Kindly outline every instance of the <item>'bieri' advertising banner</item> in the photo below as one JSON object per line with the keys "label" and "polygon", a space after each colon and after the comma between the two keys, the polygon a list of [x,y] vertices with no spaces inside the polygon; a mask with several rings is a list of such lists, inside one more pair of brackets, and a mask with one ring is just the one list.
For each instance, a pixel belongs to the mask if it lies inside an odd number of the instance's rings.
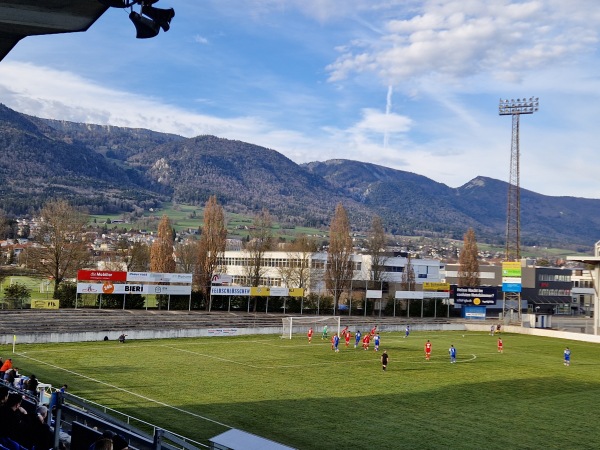
{"label": "'bieri' advertising banner", "polygon": [[152,295],[191,295],[191,285],[184,286],[162,285],[151,285],[147,284],[143,285],[137,284],[114,284],[111,282],[107,282],[103,283],[77,283],[77,294],[129,294]]}

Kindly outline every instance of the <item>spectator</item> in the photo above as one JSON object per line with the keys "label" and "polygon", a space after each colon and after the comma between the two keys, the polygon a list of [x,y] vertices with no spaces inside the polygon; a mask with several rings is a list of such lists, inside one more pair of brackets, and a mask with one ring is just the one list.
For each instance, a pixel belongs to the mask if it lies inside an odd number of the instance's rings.
{"label": "spectator", "polygon": [[120,343],[125,343],[125,339],[127,335],[123,333],[119,336],[119,338],[118,339]]}
{"label": "spectator", "polygon": [[91,445],[89,450],[114,450],[113,438],[115,437],[115,433],[109,430],[105,430],[102,434],[102,436]]}
{"label": "spectator", "polygon": [[126,439],[123,436],[119,435],[115,435],[113,439],[113,450],[129,450],[128,443]]}
{"label": "spectator", "polygon": [[29,378],[26,385],[26,389],[28,393],[35,397],[37,396],[37,390],[39,383],[39,382],[34,374],[32,374]]}
{"label": "spectator", "polygon": [[0,386],[0,408],[4,405],[7,399],[9,394],[9,390],[8,387],[4,386]]}
{"label": "spectator", "polygon": [[65,393],[67,391],[68,387],[68,385],[67,384],[63,384],[61,388],[58,390],[62,393]]}
{"label": "spectator", "polygon": [[4,375],[4,381],[11,386],[14,385],[15,378],[18,376],[18,368],[12,368],[8,370],[7,370]]}
{"label": "spectator", "polygon": [[35,417],[32,417],[29,423],[28,423],[26,436],[22,444],[29,448],[44,450],[52,448],[54,444],[54,436],[52,430],[47,422],[48,410],[46,406],[38,406],[37,408]]}
{"label": "spectator", "polygon": [[0,437],[7,437],[16,441],[20,441],[24,433],[26,423],[27,413],[24,408],[21,407],[22,395],[17,393],[10,393],[5,403],[0,408]]}
{"label": "spectator", "polygon": [[0,379],[4,379],[4,375],[6,371],[12,368],[12,358],[11,360],[10,358],[5,361],[4,362],[0,368]]}

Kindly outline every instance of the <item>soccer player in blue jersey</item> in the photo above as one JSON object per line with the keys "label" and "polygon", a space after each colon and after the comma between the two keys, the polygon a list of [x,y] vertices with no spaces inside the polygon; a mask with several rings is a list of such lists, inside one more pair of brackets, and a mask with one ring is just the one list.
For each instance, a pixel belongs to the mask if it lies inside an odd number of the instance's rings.
{"label": "soccer player in blue jersey", "polygon": [[380,338],[380,336],[378,332],[375,336],[374,341],[375,346],[374,350],[377,351],[379,350]]}
{"label": "soccer player in blue jersey", "polygon": [[361,341],[361,334],[359,330],[357,330],[355,336],[355,343],[354,348],[357,348]]}
{"label": "soccer player in blue jersey", "polygon": [[405,336],[404,336],[405,338],[409,336],[410,332],[410,325],[407,325],[405,329]]}
{"label": "soccer player in blue jersey", "polygon": [[339,347],[338,349],[339,343],[339,337],[337,333],[335,333],[333,339],[333,348],[335,352],[339,352]]}
{"label": "soccer player in blue jersey", "polygon": [[571,352],[568,346],[566,348],[564,351],[564,365],[566,366],[570,366],[570,362]]}
{"label": "soccer player in blue jersey", "polygon": [[456,349],[452,344],[450,348],[449,347],[450,362],[452,363],[456,363]]}

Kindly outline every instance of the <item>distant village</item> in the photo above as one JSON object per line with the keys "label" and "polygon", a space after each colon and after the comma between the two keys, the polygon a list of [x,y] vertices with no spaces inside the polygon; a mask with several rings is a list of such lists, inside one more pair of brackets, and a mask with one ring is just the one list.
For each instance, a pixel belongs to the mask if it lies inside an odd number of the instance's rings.
{"label": "distant village", "polygon": [[[94,230],[90,230],[85,234],[90,244],[90,251],[93,255],[95,261],[100,261],[104,258],[114,258],[117,254],[120,242],[127,240],[130,244],[139,243],[151,246],[156,238],[156,231],[131,229],[127,230],[124,226],[128,223],[122,219],[116,219],[105,223],[95,225]],[[18,238],[0,240],[0,265],[27,267],[27,262],[20,257],[28,247],[39,245],[35,241],[35,237],[40,225],[37,218],[20,218],[16,220]],[[391,242],[387,250],[391,253],[410,253],[412,257],[419,258],[435,259],[445,263],[457,263],[462,243],[453,244],[445,243],[437,245],[430,243],[419,243],[417,239],[405,242]],[[529,258],[527,263],[531,265],[539,264],[544,266],[563,267],[577,267],[577,264],[561,258],[554,259],[544,258]],[[504,251],[495,251],[479,250],[478,255],[481,264],[499,264],[504,260]],[[188,228],[177,232],[175,241],[181,243],[189,239],[197,239],[200,231],[196,228]],[[243,239],[227,239],[226,251],[242,251],[244,243]],[[365,250],[360,246],[366,238],[366,234],[352,233],[352,237],[355,244],[356,253],[360,253]],[[328,239],[327,233],[308,236],[324,242]],[[285,250],[285,243],[279,242],[275,250]],[[251,225],[236,227],[241,230],[251,230]],[[157,222],[160,217],[153,217]]]}

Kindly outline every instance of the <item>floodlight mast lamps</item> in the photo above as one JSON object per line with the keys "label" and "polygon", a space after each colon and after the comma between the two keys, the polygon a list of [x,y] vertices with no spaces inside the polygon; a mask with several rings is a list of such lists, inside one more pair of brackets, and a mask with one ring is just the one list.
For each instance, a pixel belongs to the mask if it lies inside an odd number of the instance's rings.
{"label": "floodlight mast lamps", "polygon": [[[514,100],[500,99],[499,106],[499,115],[512,115],[512,131],[511,150],[507,207],[506,237],[505,246],[505,261],[520,261],[521,257],[520,244],[520,159],[519,136],[519,119],[521,114],[532,114],[539,110],[539,98],[530,97],[529,99],[525,98]],[[506,314],[507,304],[507,300],[516,300],[519,320],[521,316],[520,297],[520,293],[511,293],[505,292],[503,314]]]}

